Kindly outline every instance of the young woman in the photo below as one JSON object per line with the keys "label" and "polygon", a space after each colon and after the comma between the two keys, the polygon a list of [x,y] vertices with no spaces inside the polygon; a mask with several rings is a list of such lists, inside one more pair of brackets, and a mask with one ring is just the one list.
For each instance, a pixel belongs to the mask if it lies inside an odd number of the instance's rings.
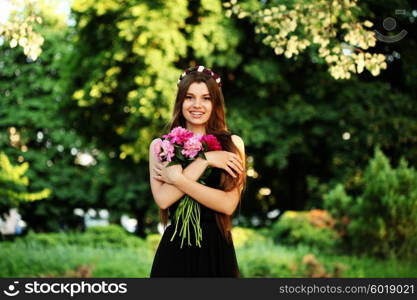
{"label": "young woman", "polygon": [[[240,201],[242,191],[246,183],[245,158],[244,144],[241,138],[228,131],[225,120],[224,100],[221,88],[220,77],[212,71],[201,66],[188,68],[180,77],[173,115],[169,130],[181,126],[197,134],[214,134],[221,143],[222,151],[212,151],[206,152],[206,159],[197,158],[183,170],[179,164],[168,167],[166,162],[160,163],[154,155],[152,149],[156,139],[151,142],[149,153],[149,159],[150,181],[153,197],[160,210],[161,221],[166,227],[168,219],[172,222],[165,230],[155,255],[151,271],[150,277],[240,277],[239,270],[231,233],[231,217]],[[202,231],[202,237],[201,248],[195,245],[189,246],[186,242],[181,249],[178,233],[171,242],[175,226],[174,222],[175,210],[184,194],[188,195],[200,204],[200,223]],[[205,185],[196,182],[208,166],[213,169],[206,180]]]}

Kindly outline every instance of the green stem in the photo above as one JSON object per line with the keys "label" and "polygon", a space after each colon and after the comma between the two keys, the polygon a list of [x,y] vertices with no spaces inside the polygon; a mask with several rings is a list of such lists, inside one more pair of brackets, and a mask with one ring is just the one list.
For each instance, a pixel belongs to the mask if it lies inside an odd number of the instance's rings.
{"label": "green stem", "polygon": [[[190,236],[191,234],[190,226],[191,224],[195,237],[195,242],[198,247],[201,247],[202,235],[202,230],[200,222],[201,215],[200,204],[189,196],[190,195],[185,195],[181,200],[176,212],[175,221],[176,223],[174,232],[170,240],[173,241],[178,229],[178,224],[181,219],[182,223],[181,228],[178,235],[181,239],[181,249],[183,246],[184,240],[187,239],[188,245],[191,246]],[[201,177],[198,182],[205,184]]]}

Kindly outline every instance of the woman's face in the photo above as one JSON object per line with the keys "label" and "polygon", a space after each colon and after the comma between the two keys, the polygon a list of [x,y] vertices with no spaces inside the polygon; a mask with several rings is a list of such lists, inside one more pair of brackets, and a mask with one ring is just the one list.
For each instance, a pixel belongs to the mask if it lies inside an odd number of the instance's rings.
{"label": "woman's face", "polygon": [[211,97],[208,90],[206,83],[202,82],[195,82],[190,85],[184,100],[182,107],[182,113],[188,124],[192,126],[198,126],[203,125],[209,121],[210,115],[212,111],[212,104]]}

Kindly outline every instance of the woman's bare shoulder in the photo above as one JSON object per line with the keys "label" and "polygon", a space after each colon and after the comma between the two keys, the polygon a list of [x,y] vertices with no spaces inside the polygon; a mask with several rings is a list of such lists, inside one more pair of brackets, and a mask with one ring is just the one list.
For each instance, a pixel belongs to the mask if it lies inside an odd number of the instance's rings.
{"label": "woman's bare shoulder", "polygon": [[154,150],[154,146],[157,141],[161,139],[160,138],[156,138],[152,140],[149,146],[149,161],[152,162],[156,159],[156,157],[154,153],[153,154]]}
{"label": "woman's bare shoulder", "polygon": [[151,147],[159,140],[160,140],[162,139],[158,137],[158,138],[153,139],[150,144],[150,148]]}
{"label": "woman's bare shoulder", "polygon": [[245,152],[244,150],[245,146],[244,148],[244,143],[243,139],[239,136],[235,134],[234,133],[231,137],[231,138],[233,142],[242,154],[243,153]]}
{"label": "woman's bare shoulder", "polygon": [[240,144],[240,146],[244,145],[243,139],[239,136],[235,134],[234,134],[232,135],[231,136],[232,141],[236,144],[236,146],[240,147],[239,146]]}

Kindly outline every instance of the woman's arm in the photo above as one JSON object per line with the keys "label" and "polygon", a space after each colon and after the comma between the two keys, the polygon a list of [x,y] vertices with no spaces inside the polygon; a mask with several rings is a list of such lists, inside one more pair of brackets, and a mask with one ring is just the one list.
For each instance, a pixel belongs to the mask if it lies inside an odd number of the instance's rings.
{"label": "woman's arm", "polygon": [[[158,139],[154,139],[151,144],[149,151],[149,169],[151,188],[153,196],[156,202],[161,209],[166,209],[181,198],[185,193],[180,189],[174,185],[164,182],[162,182],[154,178],[153,177],[154,173],[153,169],[157,162],[157,159],[153,153],[153,143]],[[208,161],[201,158],[197,158],[183,170],[183,175],[190,180],[194,182],[199,179],[204,172],[208,165]]]}
{"label": "woman's arm", "polygon": [[[238,186],[234,189],[228,192],[222,190],[209,187],[189,179],[185,175],[180,175],[175,179],[174,185],[187,194],[192,198],[209,208],[228,215],[232,215],[236,208],[239,202],[240,198],[240,194],[242,187]],[[231,138],[238,148],[243,159],[245,156],[243,139],[235,135]]]}
{"label": "woman's arm", "polygon": [[209,208],[225,214],[227,215],[231,215],[236,207],[239,200],[239,194],[236,189],[229,192],[226,192],[219,189],[212,188],[191,180],[183,175],[176,180],[175,184],[179,189],[183,190],[192,198]]}

